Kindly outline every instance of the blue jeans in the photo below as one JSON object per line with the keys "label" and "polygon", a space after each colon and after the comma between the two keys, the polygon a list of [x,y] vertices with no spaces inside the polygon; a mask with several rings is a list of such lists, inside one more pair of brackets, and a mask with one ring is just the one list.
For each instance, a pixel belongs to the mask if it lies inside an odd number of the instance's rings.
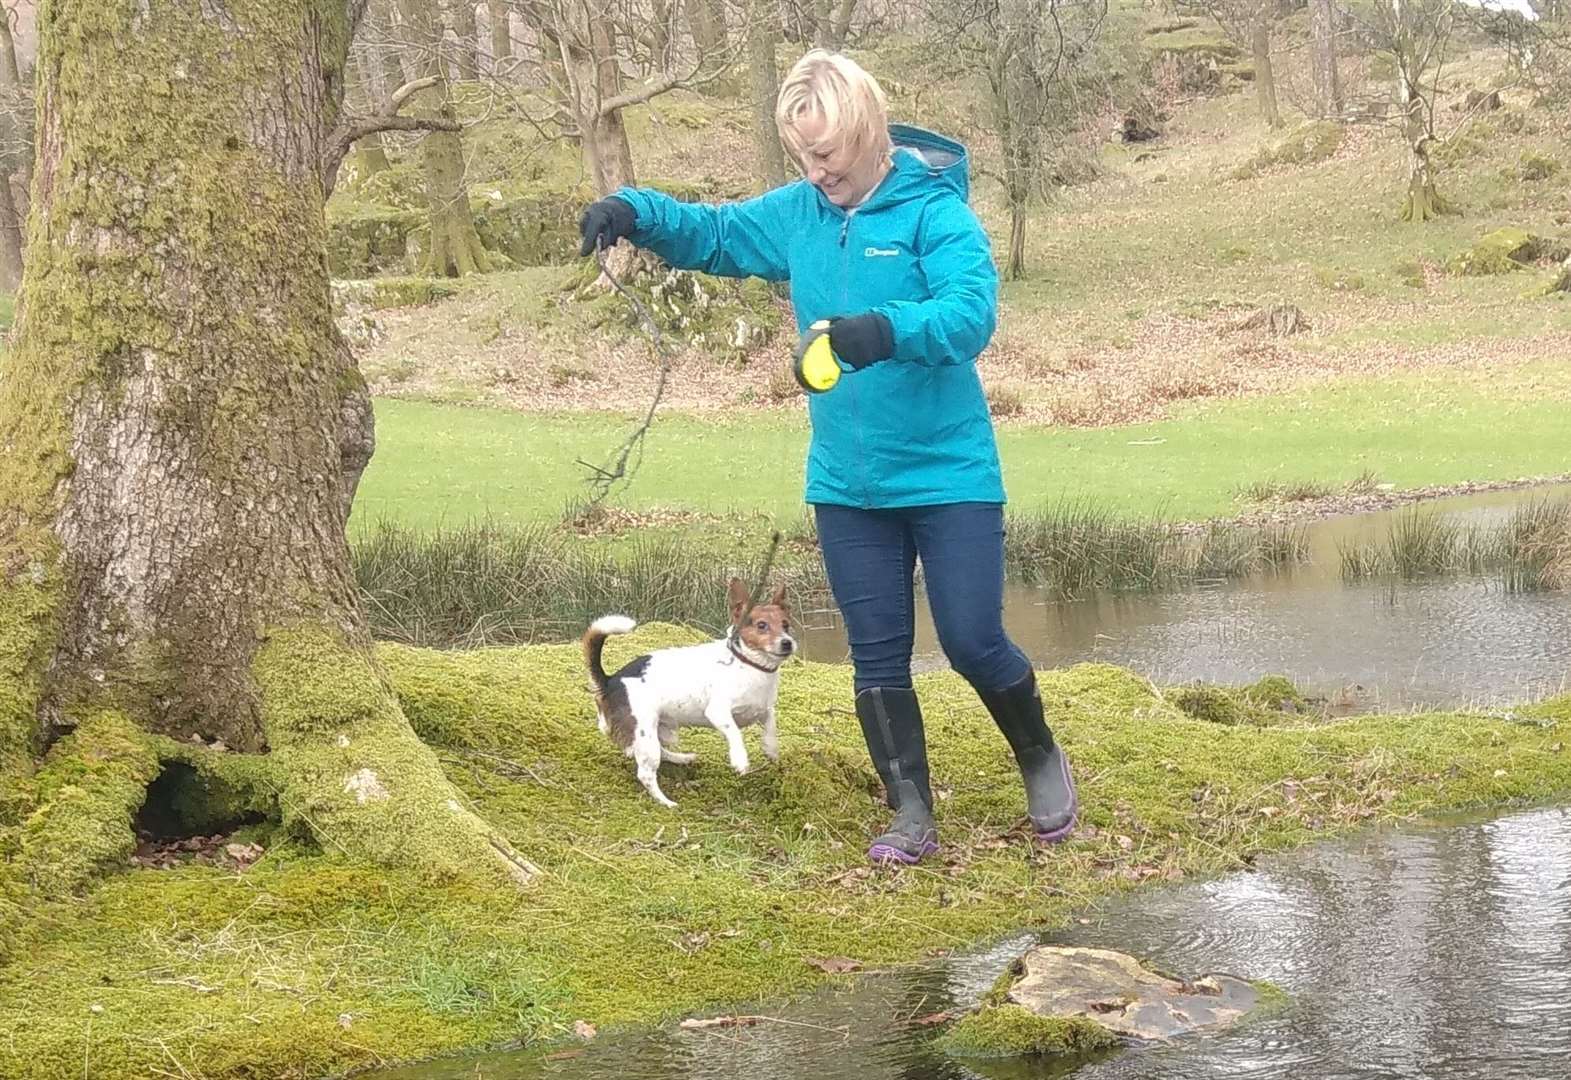
{"label": "blue jeans", "polygon": [[814,505],[817,528],[830,586],[847,628],[857,693],[873,687],[909,688],[912,684],[910,667],[915,635],[914,567],[921,560],[929,605],[940,643],[953,668],[981,692],[1009,689],[1031,673],[1029,661],[1007,636],[1003,626],[1003,507],[993,503],[959,503],[915,508],[866,510],[827,504]]}

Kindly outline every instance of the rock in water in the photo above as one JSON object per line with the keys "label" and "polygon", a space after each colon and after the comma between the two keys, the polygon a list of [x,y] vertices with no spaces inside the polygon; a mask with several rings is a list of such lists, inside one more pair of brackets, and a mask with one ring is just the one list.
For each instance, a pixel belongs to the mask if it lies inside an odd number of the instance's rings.
{"label": "rock in water", "polygon": [[1007,990],[1004,1001],[1022,1006],[1039,1016],[1088,1018],[1121,1035],[1148,1040],[1166,1039],[1189,1032],[1214,1031],[1234,1023],[1261,1003],[1262,993],[1248,982],[1226,975],[1207,975],[1187,984],[1146,969],[1133,957],[1111,950],[1053,946],[1032,948],[1020,961],[1021,974]]}

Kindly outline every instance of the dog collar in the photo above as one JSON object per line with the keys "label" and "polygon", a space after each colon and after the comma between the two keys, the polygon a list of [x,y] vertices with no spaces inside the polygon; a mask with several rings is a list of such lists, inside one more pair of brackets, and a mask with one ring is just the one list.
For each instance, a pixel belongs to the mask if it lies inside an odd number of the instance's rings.
{"label": "dog collar", "polygon": [[770,667],[760,664],[746,656],[738,649],[733,641],[728,641],[728,647],[731,654],[743,663],[759,671],[772,674],[778,672],[778,666]]}

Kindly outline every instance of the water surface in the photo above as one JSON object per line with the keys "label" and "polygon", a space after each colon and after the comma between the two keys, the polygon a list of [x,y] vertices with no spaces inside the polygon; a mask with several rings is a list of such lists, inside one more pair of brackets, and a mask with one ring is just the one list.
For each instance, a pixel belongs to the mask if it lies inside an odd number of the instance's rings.
{"label": "water surface", "polygon": [[[1096,594],[1078,601],[1056,601],[1032,586],[1009,585],[1006,596],[1005,627],[1039,668],[1060,668],[1082,661],[1102,661],[1129,668],[1165,685],[1195,680],[1238,685],[1272,673],[1286,674],[1303,688],[1352,706],[1401,709],[1428,705],[1501,704],[1545,696],[1568,688],[1571,660],[1571,592],[1510,593],[1494,578],[1443,578],[1413,583],[1343,583],[1339,549],[1360,539],[1383,537],[1403,509],[1330,518],[1308,526],[1311,563],[1292,570],[1163,594]],[[1571,488],[1563,486],[1487,493],[1429,502],[1423,508],[1470,524],[1500,521],[1529,499],[1566,498]],[[843,628],[833,611],[808,614],[804,656],[838,662],[847,656]],[[920,606],[915,666],[923,671],[945,666],[924,600]]]}
{"label": "water surface", "polygon": [[1434,827],[1379,830],[1261,860],[1256,869],[1204,882],[1138,892],[1107,903],[1051,942],[1126,950],[1165,970],[1191,976],[1214,970],[1273,982],[1292,995],[1288,1008],[1221,1034],[1141,1046],[1088,1062],[961,1063],[936,1052],[920,1017],[973,1005],[1012,958],[1037,939],[1027,934],[920,968],[870,976],[795,1003],[750,1010],[776,1019],[747,1028],[697,1032],[671,1028],[597,1039],[581,1048],[462,1059],[376,1074],[382,1080],[578,1080],[612,1076],[636,1080],[732,1080],[744,1077],[832,1080],[1017,1080],[1073,1075],[1079,1080],[1194,1080],[1233,1077],[1333,1080],[1544,1080],[1571,1075],[1571,811],[1555,809]]}

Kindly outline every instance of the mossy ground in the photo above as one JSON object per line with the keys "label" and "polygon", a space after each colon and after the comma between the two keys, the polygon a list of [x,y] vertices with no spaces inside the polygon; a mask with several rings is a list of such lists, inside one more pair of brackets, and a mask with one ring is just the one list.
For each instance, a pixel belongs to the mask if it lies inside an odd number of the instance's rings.
{"label": "mossy ground", "polygon": [[942,1038],[940,1043],[947,1052],[959,1056],[984,1057],[1014,1057],[1032,1055],[1078,1055],[1111,1048],[1120,1042],[1115,1034],[1093,1020],[1084,1017],[1062,1018],[1041,1017],[1018,1005],[1006,1004],[985,1008],[960,1020]]}
{"label": "mossy ground", "polygon": [[[849,702],[847,669],[800,663],[786,671],[781,692],[782,761],[740,778],[727,769],[718,736],[694,731],[683,742],[702,756],[695,767],[667,767],[664,784],[681,808],[665,812],[642,794],[628,763],[596,732],[577,647],[566,645],[444,653],[387,646],[378,652],[409,718],[468,802],[544,872],[526,891],[438,885],[308,849],[280,833],[251,832],[269,851],[244,874],[207,867],[116,872],[82,898],[53,900],[35,912],[13,961],[0,971],[0,1029],[28,1035],[0,1042],[0,1076],[25,1078],[126,1076],[305,1077],[470,1047],[557,1037],[579,1019],[613,1027],[802,991],[826,978],[804,960],[844,954],[871,966],[905,962],[1024,926],[1055,925],[1082,903],[1141,882],[1232,869],[1259,850],[1294,845],[1361,822],[1453,808],[1564,798],[1571,792],[1571,757],[1556,726],[1571,710],[1564,700],[1510,718],[1454,713],[1226,728],[1186,717],[1136,675],[1092,664],[1042,676],[1044,699],[1077,770],[1087,829],[1052,851],[1035,851],[1022,837],[1020,794],[1007,750],[966,685],[950,673],[922,678],[946,856],[934,865],[896,874],[863,866],[863,843],[882,815]],[[608,646],[610,664],[690,632],[654,625]]]}

